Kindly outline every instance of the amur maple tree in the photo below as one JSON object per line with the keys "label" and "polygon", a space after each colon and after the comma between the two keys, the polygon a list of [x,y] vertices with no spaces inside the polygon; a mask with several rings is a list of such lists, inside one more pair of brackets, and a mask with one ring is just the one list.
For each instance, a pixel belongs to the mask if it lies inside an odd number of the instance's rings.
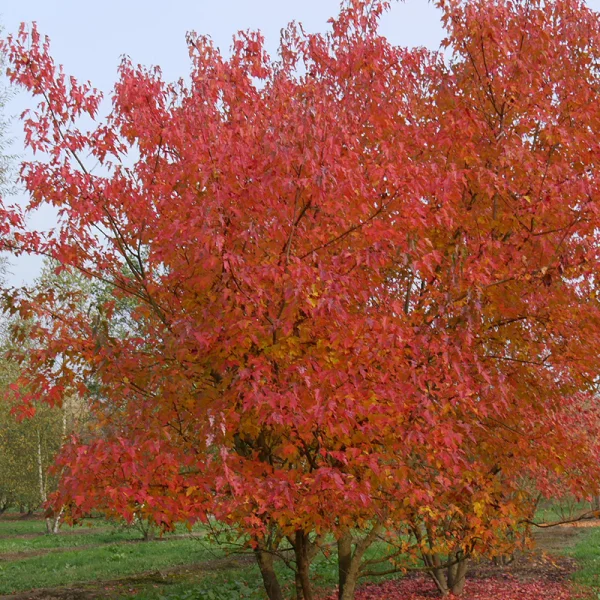
{"label": "amur maple tree", "polygon": [[[21,178],[31,197],[27,210],[3,209],[4,249],[41,254],[107,287],[91,316],[73,290],[16,290],[6,294],[6,307],[34,324],[28,332],[33,350],[23,357],[22,410],[26,415],[34,398],[54,403],[75,392],[89,399],[96,417],[88,433],[72,439],[59,460],[64,473],[57,501],[75,519],[95,507],[127,519],[147,519],[162,527],[215,517],[254,549],[270,600],[284,598],[272,561],[280,554],[295,571],[298,598],[314,598],[309,567],[326,534],[337,538],[341,600],[352,599],[360,576],[413,568],[419,558],[442,594],[462,592],[468,557],[508,553],[519,541],[538,495],[564,491],[582,497],[599,489],[597,378],[600,359],[600,308],[597,297],[600,109],[595,101],[600,85],[600,24],[598,16],[577,0],[438,0],[447,37],[440,52],[394,46],[377,32],[379,19],[390,4],[383,0],[347,0],[326,34],[306,34],[294,23],[283,32],[277,58],[267,56],[259,32],[240,32],[227,59],[205,37],[189,33],[190,76],[175,83],[164,82],[160,70],[122,62],[107,118],[96,117],[102,94],[66,76],[52,61],[48,42],[32,26],[3,41],[11,79],[39,98],[39,107],[23,116],[27,143],[40,159],[23,163]],[[56,207],[59,222],[49,232],[28,229],[25,216],[44,204]],[[365,558],[369,545],[383,539],[391,551],[382,561]]]}

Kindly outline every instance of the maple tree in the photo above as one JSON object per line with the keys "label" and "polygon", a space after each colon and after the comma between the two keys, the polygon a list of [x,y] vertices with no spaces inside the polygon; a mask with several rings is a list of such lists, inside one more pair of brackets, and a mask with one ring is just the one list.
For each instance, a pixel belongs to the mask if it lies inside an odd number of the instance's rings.
{"label": "maple tree", "polygon": [[[213,516],[245,537],[255,552],[270,600],[283,599],[272,557],[292,550],[298,598],[313,599],[309,565],[327,533],[337,537],[341,600],[352,599],[359,576],[412,567],[419,555],[443,594],[462,592],[468,557],[504,553],[517,543],[519,524],[530,517],[533,497],[527,485],[548,496],[560,489],[581,496],[598,489],[598,411],[595,399],[600,352],[600,309],[597,298],[598,110],[593,100],[599,87],[600,29],[597,16],[577,0],[437,2],[447,34],[443,52],[397,47],[378,34],[378,21],[388,2],[355,0],[344,2],[330,33],[306,35],[296,24],[284,30],[277,59],[267,56],[260,33],[244,32],[235,37],[231,58],[224,58],[206,37],[189,34],[190,80],[164,83],[160,71],[122,63],[110,115],[85,131],[80,117],[96,119],[101,93],[64,75],[35,26],[5,40],[11,80],[29,89],[41,103],[23,118],[27,143],[41,158],[23,164],[21,177],[30,194],[29,212],[47,203],[58,210],[58,225],[49,232],[32,231],[17,208],[4,208],[4,248],[50,256],[64,269],[103,283],[112,292],[98,299],[92,319],[77,290],[23,290],[7,296],[6,307],[37,324],[27,335],[36,340],[24,366],[22,412],[27,416],[35,398],[58,404],[68,392],[88,397],[97,418],[87,434],[74,438],[59,462],[65,470],[57,502],[69,505],[73,519],[96,507],[128,519],[149,519],[163,528]],[[365,557],[369,546],[381,538],[391,545],[383,566]]]}

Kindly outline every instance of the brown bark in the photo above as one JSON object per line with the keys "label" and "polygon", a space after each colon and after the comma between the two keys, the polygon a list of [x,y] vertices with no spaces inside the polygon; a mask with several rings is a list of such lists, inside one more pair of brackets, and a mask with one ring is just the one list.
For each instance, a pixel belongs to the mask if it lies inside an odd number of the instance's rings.
{"label": "brown bark", "polygon": [[359,568],[360,562],[354,561],[348,574],[339,600],[354,600],[359,574]]}
{"label": "brown bark", "polygon": [[444,568],[441,565],[440,557],[436,555],[431,556],[429,555],[424,555],[423,558],[425,565],[431,569],[429,572],[438,590],[442,596],[447,596],[449,592],[447,579],[447,575]]}
{"label": "brown bark", "polygon": [[273,564],[273,555],[259,548],[255,549],[255,555],[261,574],[266,593],[269,600],[283,600],[283,595]]}
{"label": "brown bark", "polygon": [[296,596],[296,600],[304,600],[304,594],[302,584],[302,580],[298,571],[296,571],[295,576]]}
{"label": "brown bark", "polygon": [[[341,562],[340,564],[340,583],[339,600],[353,600],[358,582],[361,572],[362,560],[366,551],[375,540],[382,528],[382,524],[376,521],[368,533],[354,544],[354,550],[352,547],[352,537],[348,531],[347,535],[347,539],[341,538],[344,564],[343,572]],[[340,550],[340,546],[338,542],[338,553]],[[338,556],[339,561],[342,556]]]}
{"label": "brown bark", "polygon": [[297,574],[296,578],[297,592],[301,591],[303,600],[314,600],[310,578],[310,574],[309,570],[310,564],[310,559],[309,555],[310,543],[307,534],[301,530],[297,530],[295,535],[294,542],[294,549],[295,553]]}
{"label": "brown bark", "polygon": [[438,555],[424,557],[426,566],[431,568],[429,572],[442,596],[447,596],[451,593],[456,596],[463,594],[466,579],[467,563],[467,559],[460,559],[455,563],[449,566],[444,567]]}
{"label": "brown bark", "polygon": [[352,537],[350,533],[346,532],[338,539],[338,561],[339,587],[338,598],[341,600],[343,596],[343,592],[346,584],[352,561]]}
{"label": "brown bark", "polygon": [[349,540],[344,540],[344,545],[348,543],[349,549],[349,554],[344,558],[348,560],[345,570],[343,585],[340,579],[340,591],[339,600],[354,600],[357,585],[360,574],[360,570],[363,554],[370,544],[367,539],[370,536],[367,536],[357,543],[353,552],[352,545],[352,536],[348,534]]}
{"label": "brown bark", "polygon": [[448,580],[450,590],[454,595],[458,596],[462,594],[464,590],[465,582],[466,578],[467,562],[465,558],[459,562],[448,569],[451,569],[451,579]]}

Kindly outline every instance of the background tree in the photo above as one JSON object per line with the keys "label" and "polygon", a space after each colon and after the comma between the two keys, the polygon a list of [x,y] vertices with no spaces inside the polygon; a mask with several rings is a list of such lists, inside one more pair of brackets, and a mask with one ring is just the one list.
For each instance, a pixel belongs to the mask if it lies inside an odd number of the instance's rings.
{"label": "background tree", "polygon": [[49,472],[59,448],[62,434],[62,418],[57,411],[42,404],[33,419],[18,423],[10,409],[12,408],[10,402],[5,402],[2,406],[0,433],[0,443],[3,458],[0,470],[0,479],[5,497],[5,507],[18,507],[30,513],[39,508],[47,499],[49,493],[55,490],[55,482]]}
{"label": "background tree", "polygon": [[[29,341],[31,331],[40,324],[15,319],[8,323],[1,342],[2,364],[1,386],[3,401],[0,407],[0,443],[3,459],[0,469],[0,480],[4,496],[3,505],[17,507],[30,513],[44,505],[50,494],[56,491],[57,474],[52,472],[56,456],[69,435],[80,428],[87,418],[87,411],[84,401],[73,395],[63,397],[60,406],[50,406],[41,400],[35,401],[27,419],[18,418],[19,396],[22,392],[19,388],[20,365],[26,365],[29,354],[37,350]],[[64,287],[75,289],[79,283],[76,278],[70,278],[55,273],[56,265],[46,264],[41,275],[35,283],[34,289],[39,293],[49,290],[57,291]],[[47,512],[47,533],[57,533],[60,524],[61,510]],[[17,333],[16,338],[11,338],[12,333]]]}

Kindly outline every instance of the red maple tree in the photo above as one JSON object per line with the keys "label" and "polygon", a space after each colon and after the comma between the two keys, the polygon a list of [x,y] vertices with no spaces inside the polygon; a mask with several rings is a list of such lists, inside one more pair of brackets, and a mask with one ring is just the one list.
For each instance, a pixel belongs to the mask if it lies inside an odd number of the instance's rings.
{"label": "red maple tree", "polygon": [[188,81],[166,84],[159,71],[122,63],[110,115],[87,130],[79,128],[82,114],[96,119],[101,93],[62,74],[34,26],[4,41],[11,79],[40,98],[39,109],[24,116],[27,144],[42,157],[23,165],[22,179],[31,196],[29,211],[48,203],[58,208],[58,224],[50,233],[27,230],[17,210],[5,211],[12,224],[4,245],[13,251],[40,253],[105,285],[91,317],[74,291],[50,289],[12,294],[8,306],[36,324],[27,331],[36,343],[23,362],[24,407],[33,396],[57,403],[68,389],[89,397],[96,417],[92,430],[66,447],[61,462],[65,473],[57,502],[68,505],[74,519],[95,507],[128,519],[148,518],[164,527],[214,516],[241,534],[255,551],[270,600],[283,599],[272,558],[287,544],[294,553],[298,597],[314,598],[308,568],[326,533],[338,538],[341,600],[351,600],[359,576],[388,569],[363,558],[370,544],[382,537],[390,546],[390,569],[407,568],[419,554],[442,594],[462,592],[467,557],[506,552],[517,543],[519,524],[531,517],[533,498],[562,488],[582,497],[598,487],[598,414],[595,397],[600,345],[600,312],[597,298],[598,124],[600,29],[597,16],[577,0],[438,2],[448,35],[442,52],[394,47],[376,31],[387,1],[345,1],[328,34],[307,35],[293,24],[284,31],[276,60],[266,55],[260,33],[240,32],[226,60],[205,36],[188,36],[192,70]]}

